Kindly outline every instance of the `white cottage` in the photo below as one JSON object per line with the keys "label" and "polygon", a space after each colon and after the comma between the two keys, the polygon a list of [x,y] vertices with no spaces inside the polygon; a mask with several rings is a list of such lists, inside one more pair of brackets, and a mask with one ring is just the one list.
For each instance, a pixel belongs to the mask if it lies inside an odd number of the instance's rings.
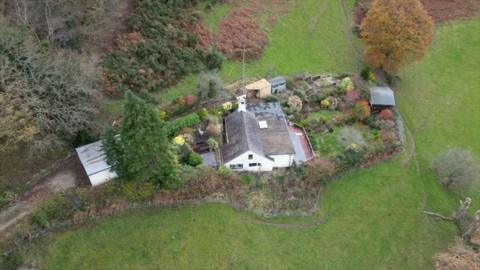
{"label": "white cottage", "polygon": [[295,158],[295,151],[289,130],[288,124],[279,103],[262,103],[247,106],[247,110],[239,110],[229,115],[225,120],[226,144],[222,147],[221,152],[224,166],[228,167],[234,170],[249,171],[271,171],[275,168],[285,168],[293,165]]}

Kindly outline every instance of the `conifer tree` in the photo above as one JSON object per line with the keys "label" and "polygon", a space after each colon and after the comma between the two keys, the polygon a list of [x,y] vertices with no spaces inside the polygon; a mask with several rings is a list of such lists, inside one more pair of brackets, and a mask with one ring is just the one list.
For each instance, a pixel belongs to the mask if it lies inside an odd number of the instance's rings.
{"label": "conifer tree", "polygon": [[124,116],[122,125],[118,136],[111,128],[107,130],[104,140],[104,148],[106,152],[108,162],[121,179],[132,181],[151,181],[165,187],[171,186],[179,181],[179,165],[169,143],[166,133],[163,129],[163,123],[158,114],[153,107],[137,96],[128,91],[126,95],[127,101],[124,108]]}
{"label": "conifer tree", "polygon": [[400,68],[408,63],[422,59],[432,41],[434,33],[434,25],[433,21],[419,0],[375,0],[362,23],[360,28],[361,32],[361,36],[366,46],[365,58],[368,63],[374,67],[379,67],[388,73],[393,74],[397,74]]}

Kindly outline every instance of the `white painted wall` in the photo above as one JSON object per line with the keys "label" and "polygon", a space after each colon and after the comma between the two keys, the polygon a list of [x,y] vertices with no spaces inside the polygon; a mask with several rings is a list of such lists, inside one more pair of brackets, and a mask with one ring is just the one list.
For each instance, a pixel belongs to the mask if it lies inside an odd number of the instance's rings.
{"label": "white painted wall", "polygon": [[284,168],[289,167],[293,165],[294,156],[292,155],[270,155],[269,157],[274,159],[274,167],[280,168]]}
{"label": "white painted wall", "polygon": [[[257,171],[272,171],[274,166],[274,162],[266,157],[262,156],[250,151],[248,151],[243,154],[232,160],[224,164],[226,167],[230,168],[230,165],[234,165],[241,164],[243,165],[243,169],[236,169],[239,171],[249,171],[253,172]],[[262,166],[250,167],[249,164],[251,163],[260,163],[261,165]],[[251,159],[249,159],[249,155],[251,155],[254,157]]]}

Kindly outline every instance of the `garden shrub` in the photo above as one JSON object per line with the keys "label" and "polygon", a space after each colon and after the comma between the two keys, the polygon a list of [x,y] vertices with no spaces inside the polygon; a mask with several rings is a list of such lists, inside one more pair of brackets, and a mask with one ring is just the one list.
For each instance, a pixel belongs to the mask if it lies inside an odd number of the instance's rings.
{"label": "garden shrub", "polygon": [[249,185],[254,181],[254,177],[251,175],[247,173],[243,174],[242,174],[240,178],[242,182],[243,182],[248,185]]}
{"label": "garden shrub", "polygon": [[387,109],[383,109],[378,115],[384,120],[394,120],[395,118],[395,114],[391,111],[393,110]]}
{"label": "garden shrub", "polygon": [[15,270],[20,269],[24,261],[24,257],[19,251],[15,250],[14,250],[10,252],[2,252],[0,259],[0,268],[6,270]]}
{"label": "garden shrub", "polygon": [[294,95],[298,96],[302,101],[303,102],[307,102],[307,98],[304,93],[303,91],[299,90],[295,90],[294,93]]}
{"label": "garden shrub", "polygon": [[371,115],[371,109],[367,100],[360,100],[359,102],[358,100],[354,108],[354,114],[357,119],[362,121]]}
{"label": "garden shrub", "polygon": [[208,70],[213,71],[217,71],[221,69],[224,60],[222,55],[217,51],[216,50],[212,50],[209,54],[207,54],[205,62],[206,62],[206,66]]}
{"label": "garden shrub", "polygon": [[301,98],[295,95],[288,98],[288,102],[287,102],[289,107],[292,112],[299,112],[302,110],[303,106],[303,104]]}
{"label": "garden shrub", "polygon": [[379,130],[381,129],[381,127],[378,121],[374,117],[370,115],[370,116],[367,117],[362,121],[367,125],[372,129]]}
{"label": "garden shrub", "polygon": [[209,114],[207,109],[206,108],[202,108],[200,109],[196,112],[199,117],[201,120],[205,120],[208,116],[208,114]]}
{"label": "garden shrub", "polygon": [[152,198],[155,194],[156,190],[156,186],[152,182],[148,181],[123,181],[118,183],[117,188],[122,197],[131,202],[143,202],[148,200]]}
{"label": "garden shrub", "polygon": [[163,121],[167,121],[169,119],[169,115],[166,111],[162,110],[160,110],[159,113],[160,119]]}
{"label": "garden shrub", "polygon": [[41,228],[45,228],[48,227],[49,223],[49,220],[45,211],[41,210],[37,210],[32,214],[31,221],[34,225],[36,225]]}
{"label": "garden shrub", "polygon": [[343,91],[348,92],[355,89],[355,86],[351,78],[349,77],[345,77],[341,82],[339,86],[342,90]]}
{"label": "garden shrub", "polygon": [[184,99],[185,105],[190,106],[192,106],[198,103],[199,99],[198,96],[194,95],[188,95],[184,97]]}
{"label": "garden shrub", "polygon": [[287,89],[295,89],[297,85],[297,84],[294,79],[293,79],[289,77],[290,78],[286,78],[286,83]]}
{"label": "garden shrub", "polygon": [[365,67],[365,68],[361,70],[360,76],[361,76],[363,80],[367,81],[371,81],[372,77],[373,76],[374,76],[370,68],[371,67]]}
{"label": "garden shrub", "polygon": [[202,100],[205,100],[217,97],[218,94],[224,90],[224,88],[223,83],[221,78],[217,73],[211,72],[206,73],[204,72],[199,75],[198,79],[197,88],[199,95]]}
{"label": "garden shrub", "polygon": [[345,166],[351,167],[355,166],[363,160],[365,153],[366,152],[362,149],[357,147],[348,147],[339,158],[340,163],[344,165]]}
{"label": "garden shrub", "polygon": [[353,107],[357,102],[360,98],[361,95],[360,92],[355,90],[356,91],[349,91],[345,94],[344,99],[345,101],[349,107]]}
{"label": "garden shrub", "polygon": [[248,208],[253,210],[258,209],[268,209],[268,207],[272,202],[268,195],[265,191],[261,190],[256,190],[258,191],[251,192],[248,197],[247,202],[247,206]]}
{"label": "garden shrub", "polygon": [[192,152],[188,158],[187,164],[193,167],[195,167],[201,165],[203,163],[203,159],[202,158],[198,153]]}
{"label": "garden shrub", "polygon": [[66,193],[57,193],[51,198],[34,211],[31,219],[31,223],[36,225],[42,228],[49,227],[51,224],[64,221],[70,219],[74,214],[77,209],[73,202],[71,198],[67,197]]}
{"label": "garden shrub", "polygon": [[264,101],[268,103],[269,102],[277,102],[278,100],[278,98],[277,97],[272,95],[273,96],[266,96],[268,97],[264,98]]}
{"label": "garden shrub", "polygon": [[193,113],[181,118],[180,118],[174,121],[168,122],[164,128],[164,129],[167,134],[168,137],[172,137],[174,136],[183,129],[187,127],[193,127],[201,123],[200,117],[197,113]]}
{"label": "garden shrub", "polygon": [[229,168],[225,166],[221,166],[218,170],[218,171],[221,176],[225,178],[229,177],[232,173],[232,170]]}

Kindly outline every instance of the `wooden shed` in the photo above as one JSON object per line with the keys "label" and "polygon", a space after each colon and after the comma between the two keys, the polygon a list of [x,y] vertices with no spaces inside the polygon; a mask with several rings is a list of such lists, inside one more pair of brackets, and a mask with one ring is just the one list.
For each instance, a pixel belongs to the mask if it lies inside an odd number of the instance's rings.
{"label": "wooden shed", "polygon": [[248,85],[245,87],[247,91],[247,96],[252,97],[260,98],[264,98],[269,96],[272,94],[272,90],[271,83],[265,79],[260,80]]}
{"label": "wooden shed", "polygon": [[372,87],[368,90],[370,90],[370,104],[372,108],[373,111],[381,111],[381,110],[394,107],[396,105],[394,93],[392,89],[388,87],[384,86],[382,87]]}

